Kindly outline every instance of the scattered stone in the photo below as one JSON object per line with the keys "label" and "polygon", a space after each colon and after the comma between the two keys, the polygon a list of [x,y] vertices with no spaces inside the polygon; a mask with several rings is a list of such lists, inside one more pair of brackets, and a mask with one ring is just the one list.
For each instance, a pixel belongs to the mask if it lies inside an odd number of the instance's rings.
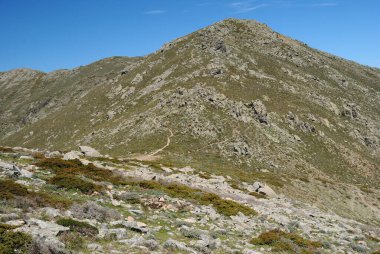
{"label": "scattered stone", "polygon": [[248,107],[253,109],[254,115],[259,121],[261,123],[263,123],[268,124],[267,111],[265,105],[259,100],[255,100],[247,105]]}
{"label": "scattered stone", "polygon": [[21,168],[21,170],[18,166],[0,161],[0,176],[3,174],[5,176],[13,178],[23,177],[30,178],[33,176],[33,173]]}
{"label": "scattered stone", "polygon": [[146,224],[141,222],[131,221],[130,222],[129,220],[118,223],[133,231],[141,233],[147,233],[149,231]]}
{"label": "scattered stone", "polygon": [[110,239],[114,239],[119,240],[128,238],[127,237],[127,230],[124,228],[101,228],[99,231],[98,237],[101,238]]}
{"label": "scattered stone", "polygon": [[103,247],[99,244],[95,243],[91,243],[87,245],[87,248],[92,251],[99,252],[103,252]]}
{"label": "scattered stone", "polygon": [[5,222],[5,224],[12,226],[19,227],[25,224],[25,221],[23,220],[13,220]]}
{"label": "scattered stone", "polygon": [[354,103],[345,103],[343,106],[343,108],[342,115],[348,117],[352,119],[355,119],[359,117],[359,113],[358,110],[359,110],[358,106]]}
{"label": "scattered stone", "polygon": [[186,244],[182,242],[177,241],[172,239],[168,239],[164,244],[163,247],[170,250],[177,250],[184,251],[189,253],[193,253],[195,254],[196,252],[190,248],[186,246]]}
{"label": "scattered stone", "polygon": [[27,233],[28,233],[34,236],[49,237],[56,236],[61,232],[67,231],[70,229],[67,227],[65,227],[52,222],[39,220],[34,218],[31,219],[27,220],[26,221],[26,225],[25,225],[21,227],[17,228],[17,231],[21,231]]}

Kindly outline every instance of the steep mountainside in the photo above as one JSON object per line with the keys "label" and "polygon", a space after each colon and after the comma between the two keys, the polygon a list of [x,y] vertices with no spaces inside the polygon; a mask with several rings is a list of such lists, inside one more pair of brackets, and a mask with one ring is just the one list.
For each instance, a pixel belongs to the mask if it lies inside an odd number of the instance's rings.
{"label": "steep mountainside", "polygon": [[179,167],[190,165],[198,170],[231,177],[231,181],[252,183],[257,180],[265,182],[278,192],[288,196],[363,222],[379,225],[380,141],[380,70],[360,65],[311,48],[305,44],[272,31],[269,27],[255,21],[227,19],[166,44],[156,52],[141,58],[116,57],[105,59],[84,67],[47,73],[23,69],[0,73],[0,145],[67,151],[80,145],[89,145],[102,153],[121,158],[131,158]]}

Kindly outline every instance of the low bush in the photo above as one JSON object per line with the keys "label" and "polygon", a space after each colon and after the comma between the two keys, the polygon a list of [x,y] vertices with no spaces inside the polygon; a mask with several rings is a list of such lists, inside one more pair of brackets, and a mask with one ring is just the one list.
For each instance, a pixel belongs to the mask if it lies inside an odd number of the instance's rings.
{"label": "low bush", "polygon": [[58,170],[64,169],[67,168],[75,168],[83,166],[79,159],[71,160],[65,160],[58,158],[45,158],[36,162],[35,165],[42,168],[51,170],[55,172]]}
{"label": "low bush", "polygon": [[115,197],[118,199],[131,204],[139,204],[141,202],[140,195],[138,193],[134,192],[125,192],[127,193],[123,193]]}
{"label": "low bush", "polygon": [[7,153],[12,153],[15,151],[13,149],[8,147],[4,147],[0,146],[0,152]]}
{"label": "low bush", "polygon": [[14,232],[12,227],[8,226],[9,225],[0,224],[0,253],[5,254],[25,254],[29,253],[30,247],[31,249],[32,240],[31,236],[21,232]]}
{"label": "low bush", "polygon": [[98,192],[102,190],[104,188],[101,186],[82,179],[76,176],[74,176],[66,174],[59,174],[49,179],[49,183],[55,185],[60,188],[63,188],[67,190],[78,190],[86,194],[90,194],[96,191]]}
{"label": "low bush", "polygon": [[102,181],[109,182],[115,184],[123,184],[124,180],[122,176],[110,170],[99,168],[91,163],[87,165],[82,164],[80,160],[76,159],[77,160],[65,160],[58,158],[45,158],[35,163],[35,165],[42,168],[50,171],[57,174],[63,174],[84,176],[85,177],[95,181]]}
{"label": "low bush", "polygon": [[141,188],[159,190],[164,192],[171,196],[179,198],[190,199],[196,200],[198,202],[203,205],[212,205],[220,213],[227,216],[236,215],[240,212],[246,215],[256,215],[257,213],[251,208],[240,204],[234,201],[230,200],[226,200],[221,198],[216,194],[208,193],[198,189],[194,189],[184,185],[173,183],[166,184],[156,181],[150,180],[148,181],[131,182],[130,184],[140,186]]}
{"label": "low bush", "polygon": [[[65,244],[65,248],[76,252],[67,252],[70,253],[77,253],[81,250],[85,249],[85,241],[84,237],[80,234],[75,232],[70,231],[66,231],[59,235],[59,240]],[[61,253],[67,253],[65,252],[58,252]]]}
{"label": "low bush", "polygon": [[36,192],[30,191],[24,186],[14,182],[13,180],[7,179],[0,179],[0,199],[6,200],[12,203],[17,207],[21,208],[26,209],[30,207],[43,207],[48,206],[56,208],[66,208],[71,205],[70,201],[58,196],[44,193],[42,192]]}
{"label": "low bush", "polygon": [[318,253],[318,248],[322,248],[322,244],[318,242],[309,240],[302,237],[295,233],[289,233],[277,229],[271,230],[260,234],[257,238],[253,238],[249,243],[256,245],[267,245],[272,246],[272,251],[280,252],[283,251],[288,251],[294,253]]}
{"label": "low bush", "polygon": [[71,232],[76,232],[84,236],[92,237],[97,235],[99,231],[98,230],[97,228],[85,222],[81,222],[70,218],[62,218],[57,221],[57,224],[67,227],[69,227]]}
{"label": "low bush", "polygon": [[45,159],[45,155],[43,153],[39,152],[34,152],[32,155],[33,158],[38,159]]}

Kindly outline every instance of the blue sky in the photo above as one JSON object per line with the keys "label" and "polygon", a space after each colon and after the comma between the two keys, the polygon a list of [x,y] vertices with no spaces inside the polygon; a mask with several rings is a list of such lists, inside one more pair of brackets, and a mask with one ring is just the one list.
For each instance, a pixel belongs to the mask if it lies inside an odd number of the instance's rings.
{"label": "blue sky", "polygon": [[137,1],[131,0],[0,0],[0,71],[23,67],[49,71],[64,68],[71,68],[90,63],[99,59],[111,56],[141,56],[157,50],[162,44],[228,17],[255,19],[268,25],[276,31],[302,41],[311,46],[366,65],[380,67],[380,0],[232,0],[141,0]]}

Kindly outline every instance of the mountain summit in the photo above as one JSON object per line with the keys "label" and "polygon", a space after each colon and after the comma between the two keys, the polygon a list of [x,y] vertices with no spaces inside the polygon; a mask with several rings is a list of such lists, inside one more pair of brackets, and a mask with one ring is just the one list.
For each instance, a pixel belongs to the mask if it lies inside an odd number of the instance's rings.
{"label": "mountain summit", "polygon": [[140,160],[179,168],[187,166],[213,174],[226,176],[237,182],[253,182],[258,180],[266,183],[278,193],[337,213],[342,216],[371,224],[380,224],[378,201],[380,177],[380,70],[355,63],[312,48],[305,44],[273,31],[266,25],[250,20],[227,19],[166,44],[156,52],[143,57],[112,57],[70,70],[60,70],[48,73],[25,69],[21,69],[0,73],[0,144],[4,146],[38,148],[44,150],[70,151],[81,145],[91,146],[104,154],[119,158]]}

